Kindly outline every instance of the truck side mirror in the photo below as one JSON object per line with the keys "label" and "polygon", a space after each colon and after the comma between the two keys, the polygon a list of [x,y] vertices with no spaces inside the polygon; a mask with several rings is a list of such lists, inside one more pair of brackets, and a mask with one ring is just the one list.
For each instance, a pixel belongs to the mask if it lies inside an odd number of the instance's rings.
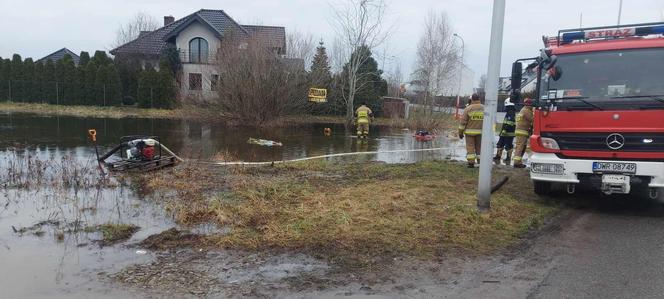
{"label": "truck side mirror", "polygon": [[522,63],[517,61],[513,63],[512,67],[511,82],[511,89],[513,90],[517,90],[521,89],[522,77],[523,67]]}

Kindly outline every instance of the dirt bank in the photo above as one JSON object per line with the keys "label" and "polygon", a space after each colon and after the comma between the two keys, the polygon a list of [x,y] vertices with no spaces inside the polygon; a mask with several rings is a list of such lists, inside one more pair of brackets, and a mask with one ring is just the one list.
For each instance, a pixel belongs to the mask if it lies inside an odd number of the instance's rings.
{"label": "dirt bank", "polygon": [[[495,174],[496,180],[510,175],[510,182],[493,196],[492,211],[486,214],[477,213],[475,207],[476,169],[467,169],[461,164],[450,162],[426,162],[410,165],[389,165],[371,162],[342,164],[322,161],[269,167],[248,167],[220,168],[203,164],[190,164],[144,177],[142,183],[145,190],[157,194],[166,202],[165,206],[183,227],[211,222],[218,228],[204,235],[198,235],[187,232],[169,231],[150,238],[139,245],[160,252],[153,263],[133,266],[111,276],[112,280],[156,291],[169,290],[192,296],[234,296],[271,297],[276,294],[292,295],[335,289],[339,286],[354,285],[357,289],[346,289],[351,294],[372,294],[374,286],[392,284],[395,290],[414,288],[407,282],[416,277],[418,281],[448,274],[440,267],[452,267],[453,262],[503,251],[518,244],[527,233],[537,229],[551,216],[556,214],[557,208],[534,199],[526,172],[498,167]],[[185,286],[181,284],[182,272],[196,278]],[[417,274],[423,271],[435,276]]]}

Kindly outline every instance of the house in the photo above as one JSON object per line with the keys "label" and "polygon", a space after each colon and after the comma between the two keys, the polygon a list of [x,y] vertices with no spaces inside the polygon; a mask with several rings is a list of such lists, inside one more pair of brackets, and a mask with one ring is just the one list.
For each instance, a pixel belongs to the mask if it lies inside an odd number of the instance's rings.
{"label": "house", "polygon": [[77,67],[79,65],[80,57],[76,54],[70,50],[66,48],[62,48],[62,49],[56,51],[36,61],[36,62],[40,62],[45,63],[49,60],[56,62],[64,58],[65,55],[69,54]]}
{"label": "house", "polygon": [[221,44],[232,35],[242,38],[257,37],[279,57],[284,57],[286,53],[285,27],[271,26],[241,25],[222,10],[202,9],[178,20],[171,16],[164,16],[164,26],[151,32],[142,32],[136,39],[110,51],[116,58],[125,56],[137,58],[143,67],[150,66],[157,68],[160,55],[165,48],[173,47],[178,50],[182,64],[182,72],[180,76],[180,97],[206,100],[215,97],[219,79],[216,62],[217,52]]}

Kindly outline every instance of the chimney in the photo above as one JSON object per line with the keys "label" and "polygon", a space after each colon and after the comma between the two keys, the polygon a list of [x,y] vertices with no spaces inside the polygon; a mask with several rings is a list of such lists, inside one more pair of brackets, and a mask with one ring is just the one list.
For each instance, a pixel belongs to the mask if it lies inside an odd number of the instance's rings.
{"label": "chimney", "polygon": [[164,16],[164,26],[166,26],[174,22],[175,20],[173,16]]}

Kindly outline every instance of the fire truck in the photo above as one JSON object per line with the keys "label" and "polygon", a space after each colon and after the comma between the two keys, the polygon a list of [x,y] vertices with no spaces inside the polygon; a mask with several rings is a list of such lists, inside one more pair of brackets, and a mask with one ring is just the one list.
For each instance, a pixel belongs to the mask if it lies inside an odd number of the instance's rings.
{"label": "fire truck", "polygon": [[[511,81],[513,99],[528,92],[535,102],[534,122],[532,134],[529,140],[531,151],[529,156],[530,174],[536,194],[550,194],[552,187],[561,187],[571,194],[580,186],[589,187],[607,194],[627,194],[631,192],[644,191],[653,199],[658,196],[658,191],[664,187],[664,22],[626,25],[561,30],[556,37],[542,37],[545,45],[538,57],[517,60],[513,65]],[[523,72],[534,75],[532,84],[523,81]],[[524,90],[528,86],[532,86],[529,91]]]}

